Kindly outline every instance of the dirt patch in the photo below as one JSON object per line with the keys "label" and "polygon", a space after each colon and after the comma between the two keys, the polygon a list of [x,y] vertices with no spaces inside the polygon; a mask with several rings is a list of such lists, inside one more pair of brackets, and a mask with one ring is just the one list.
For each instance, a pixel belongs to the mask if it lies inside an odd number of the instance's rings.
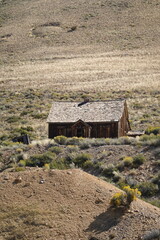
{"label": "dirt patch", "polygon": [[59,22],[49,22],[51,23],[46,23],[33,28],[32,31],[32,35],[34,35],[36,37],[48,37],[54,35],[59,34],[63,32],[65,32],[62,27],[61,27]]}

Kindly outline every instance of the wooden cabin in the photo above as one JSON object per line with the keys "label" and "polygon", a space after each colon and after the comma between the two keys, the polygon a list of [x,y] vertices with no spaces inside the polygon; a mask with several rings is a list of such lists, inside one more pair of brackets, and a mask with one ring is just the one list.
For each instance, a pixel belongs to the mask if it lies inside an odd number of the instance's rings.
{"label": "wooden cabin", "polygon": [[122,136],[126,136],[128,131],[131,129],[129,123],[127,105],[125,100],[100,101],[87,101],[89,100],[80,103],[78,102],[71,102],[67,101],[63,102],[53,102],[49,115],[47,119],[48,127],[48,134],[49,138],[53,138],[59,135],[63,135],[67,137],[73,137],[73,136],[89,138],[116,138]]}

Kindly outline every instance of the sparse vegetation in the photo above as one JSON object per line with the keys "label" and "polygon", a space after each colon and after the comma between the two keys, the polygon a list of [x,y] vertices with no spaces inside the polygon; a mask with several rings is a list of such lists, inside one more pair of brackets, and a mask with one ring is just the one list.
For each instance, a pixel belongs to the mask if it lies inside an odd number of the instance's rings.
{"label": "sparse vegetation", "polygon": [[156,184],[149,182],[143,182],[139,184],[138,187],[141,192],[143,197],[151,197],[155,195],[158,191],[158,186]]}
{"label": "sparse vegetation", "polygon": [[152,134],[156,135],[160,134],[160,127],[150,127],[145,130],[145,134],[149,134],[148,135]]}
{"label": "sparse vegetation", "polygon": [[61,153],[62,151],[63,150],[59,147],[57,146],[53,146],[49,148],[49,151],[53,152],[57,154]]}
{"label": "sparse vegetation", "polygon": [[145,158],[144,155],[140,154],[133,157],[133,164],[135,167],[139,167],[138,166],[143,164],[145,162]]}
{"label": "sparse vegetation", "polygon": [[53,153],[49,151],[43,154],[36,154],[31,156],[29,160],[28,158],[26,161],[26,166],[30,166],[34,167],[35,166],[42,167],[46,164],[51,163],[54,159],[55,161],[56,156],[55,153]]}
{"label": "sparse vegetation", "polygon": [[131,167],[133,164],[133,158],[131,157],[124,157],[123,162],[124,166],[129,167]]}

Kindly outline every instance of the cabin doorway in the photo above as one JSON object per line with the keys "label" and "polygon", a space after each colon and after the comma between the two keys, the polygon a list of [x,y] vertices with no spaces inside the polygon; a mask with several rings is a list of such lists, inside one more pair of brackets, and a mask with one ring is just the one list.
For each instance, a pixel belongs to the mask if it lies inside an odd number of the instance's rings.
{"label": "cabin doorway", "polygon": [[84,123],[84,122],[80,120],[76,122],[72,127],[72,136],[81,137],[90,137],[91,131],[91,126],[86,123]]}
{"label": "cabin doorway", "polygon": [[83,126],[78,126],[77,129],[77,137],[84,137],[84,130]]}

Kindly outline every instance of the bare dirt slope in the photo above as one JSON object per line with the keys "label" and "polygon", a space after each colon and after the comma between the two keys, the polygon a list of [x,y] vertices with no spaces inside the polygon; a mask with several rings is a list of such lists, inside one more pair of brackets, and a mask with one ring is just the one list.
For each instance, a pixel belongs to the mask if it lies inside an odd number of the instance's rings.
{"label": "bare dirt slope", "polygon": [[[140,200],[134,201],[129,210],[125,211],[122,209],[118,210],[110,209],[109,202],[113,194],[119,190],[112,185],[101,180],[78,169],[61,171],[55,170],[45,171],[36,167],[36,169],[28,170],[24,172],[14,173],[4,172],[0,174],[1,185],[0,186],[1,192],[0,199],[1,197],[0,206],[1,210],[0,217],[0,232],[1,240],[8,239],[27,239],[25,240],[34,239],[49,240],[53,239],[58,240],[79,240],[92,239],[105,240],[109,239],[122,240],[137,239],[148,231],[159,228],[159,224],[160,210]],[[20,179],[18,183],[14,180],[18,177]]]}

